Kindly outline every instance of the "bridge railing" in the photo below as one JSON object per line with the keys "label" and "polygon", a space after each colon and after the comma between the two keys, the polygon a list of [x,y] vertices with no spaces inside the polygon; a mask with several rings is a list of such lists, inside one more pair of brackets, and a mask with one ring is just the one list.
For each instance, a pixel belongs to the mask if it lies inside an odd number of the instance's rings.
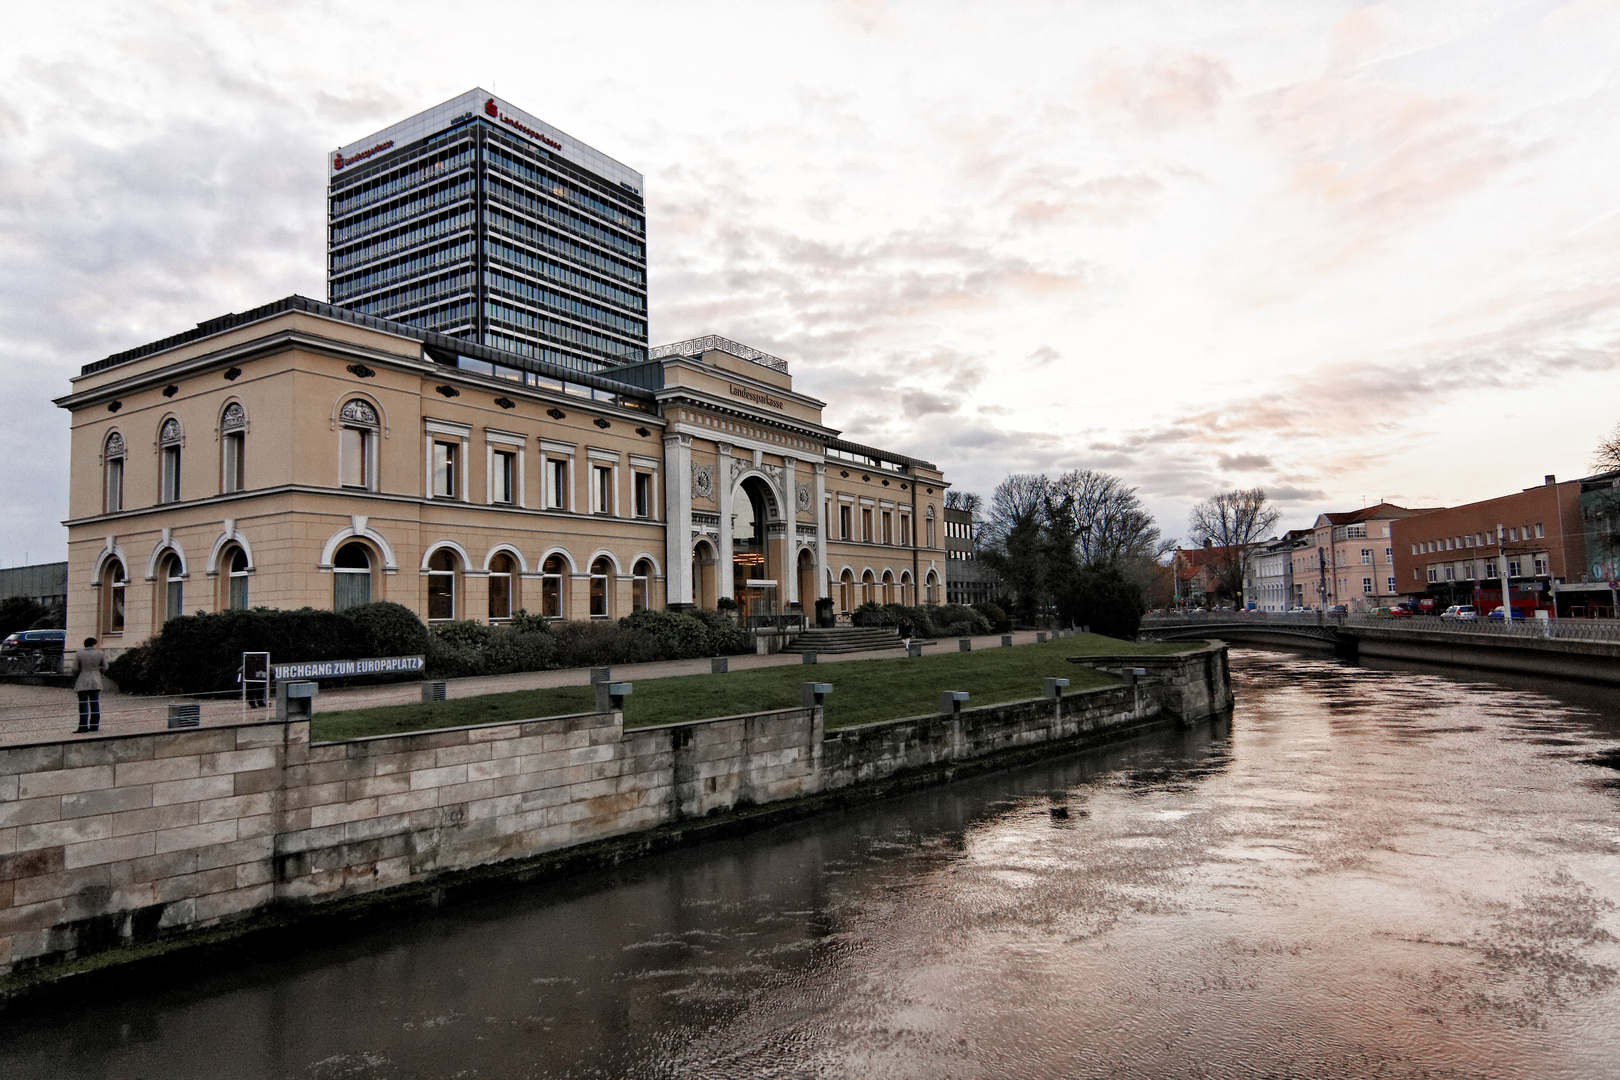
{"label": "bridge railing", "polygon": [[1463,620],[1421,615],[1399,618],[1366,614],[1332,615],[1314,611],[1294,613],[1229,611],[1192,614],[1149,615],[1142,620],[1143,629],[1172,629],[1180,627],[1211,626],[1236,627],[1240,626],[1321,627],[1362,626],[1425,632],[1443,632],[1531,638],[1620,642],[1620,620],[1598,619],[1515,619],[1512,623],[1486,618]]}

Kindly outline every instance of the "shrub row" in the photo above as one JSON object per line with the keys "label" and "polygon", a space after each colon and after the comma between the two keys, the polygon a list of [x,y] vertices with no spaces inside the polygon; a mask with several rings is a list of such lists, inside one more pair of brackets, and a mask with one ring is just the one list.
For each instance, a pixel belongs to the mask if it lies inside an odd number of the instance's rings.
{"label": "shrub row", "polygon": [[867,602],[859,606],[851,615],[852,624],[858,626],[900,626],[903,621],[910,621],[913,636],[929,638],[974,636],[991,633],[1006,618],[999,608],[986,604],[994,614],[994,620],[976,606],[950,604],[927,607]]}
{"label": "shrub row", "polygon": [[[242,652],[268,651],[274,663],[336,660],[421,654],[427,659],[423,678],[444,678],[585,666],[596,666],[737,653],[747,649],[747,635],[730,618],[715,612],[677,613],[661,611],[640,611],[616,622],[554,622],[519,611],[508,626],[492,627],[471,621],[446,623],[429,630],[409,608],[384,601],[336,612],[307,608],[288,611],[261,609],[181,616],[167,621],[159,635],[117,657],[109,667],[109,676],[125,691],[137,693],[200,693],[235,690]],[[384,676],[349,681],[386,681]]]}

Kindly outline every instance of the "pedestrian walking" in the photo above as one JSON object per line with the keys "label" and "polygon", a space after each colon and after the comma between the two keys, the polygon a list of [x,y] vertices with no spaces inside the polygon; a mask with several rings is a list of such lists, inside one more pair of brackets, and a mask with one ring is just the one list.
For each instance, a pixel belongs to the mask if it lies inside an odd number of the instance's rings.
{"label": "pedestrian walking", "polygon": [[898,629],[900,634],[904,640],[904,644],[909,648],[914,627],[911,621],[908,617],[903,617],[899,620]]}
{"label": "pedestrian walking", "polygon": [[77,693],[79,708],[79,723],[77,733],[98,732],[100,717],[99,698],[102,687],[102,677],[108,666],[104,653],[97,648],[97,638],[90,637],[83,640],[83,648],[76,653],[74,668],[75,679],[74,688]]}

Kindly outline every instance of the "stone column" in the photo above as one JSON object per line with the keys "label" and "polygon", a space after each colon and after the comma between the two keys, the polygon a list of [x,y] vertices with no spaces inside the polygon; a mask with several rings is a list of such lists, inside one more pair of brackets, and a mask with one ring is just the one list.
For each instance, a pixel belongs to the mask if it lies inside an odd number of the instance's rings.
{"label": "stone column", "polygon": [[732,462],[732,448],[731,444],[719,443],[717,447],[716,475],[714,480],[719,506],[719,523],[717,581],[716,597],[733,597],[732,504],[733,499]]}
{"label": "stone column", "polygon": [[815,476],[814,485],[814,514],[816,525],[816,564],[814,571],[816,581],[815,594],[818,599],[829,597],[827,550],[827,515],[825,505],[825,475],[826,467],[824,463],[816,463],[813,467]]}
{"label": "stone column", "polygon": [[666,601],[668,605],[695,603],[695,584],[692,580],[691,530],[692,520],[691,497],[691,436],[676,434],[665,435],[664,492],[664,516],[666,535],[665,571],[666,577]]}
{"label": "stone column", "polygon": [[798,591],[798,540],[796,466],[796,459],[784,456],[782,493],[784,517],[786,521],[785,552],[783,575],[785,579],[785,605],[800,602]]}

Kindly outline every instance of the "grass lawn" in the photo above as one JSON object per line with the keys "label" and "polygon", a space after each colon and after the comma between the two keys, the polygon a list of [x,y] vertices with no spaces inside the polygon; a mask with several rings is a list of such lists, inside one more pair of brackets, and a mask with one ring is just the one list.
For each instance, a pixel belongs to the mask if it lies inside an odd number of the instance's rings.
{"label": "grass lawn", "polygon": [[[1044,677],[1069,678],[1071,691],[1109,685],[1111,677],[1065,661],[1067,657],[1175,653],[1202,646],[1201,642],[1141,644],[1095,635],[1078,635],[1044,643],[960,653],[775,667],[637,681],[625,709],[626,726],[681,722],[799,706],[799,684],[813,679],[832,683],[835,689],[826,702],[826,724],[831,728],[931,713],[938,708],[938,695],[947,689],[970,692],[969,707],[1039,697]],[[317,714],[312,723],[312,739],[326,741],[590,712],[595,700],[593,687],[576,686],[492,694],[460,699]]]}

